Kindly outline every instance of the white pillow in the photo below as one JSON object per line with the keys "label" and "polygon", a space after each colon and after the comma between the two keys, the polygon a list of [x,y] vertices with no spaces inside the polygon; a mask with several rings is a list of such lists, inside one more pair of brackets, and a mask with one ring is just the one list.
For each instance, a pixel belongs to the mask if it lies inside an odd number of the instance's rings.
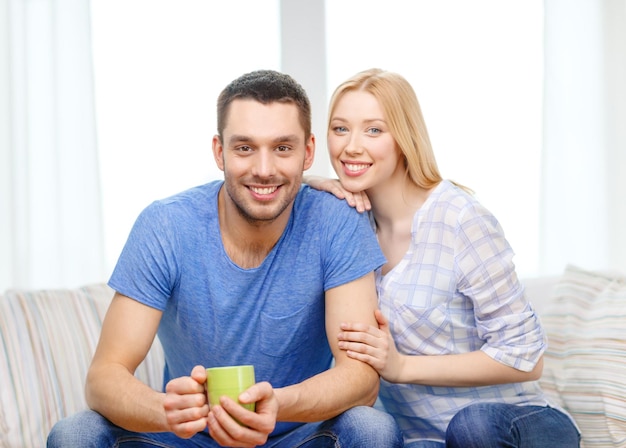
{"label": "white pillow", "polygon": [[581,431],[584,447],[603,447],[626,446],[626,278],[622,276],[588,271],[572,266],[568,266],[554,290],[554,296],[541,318],[548,337],[548,348],[544,357],[544,376],[541,381],[542,387],[549,395],[558,394],[558,403],[575,419]]}

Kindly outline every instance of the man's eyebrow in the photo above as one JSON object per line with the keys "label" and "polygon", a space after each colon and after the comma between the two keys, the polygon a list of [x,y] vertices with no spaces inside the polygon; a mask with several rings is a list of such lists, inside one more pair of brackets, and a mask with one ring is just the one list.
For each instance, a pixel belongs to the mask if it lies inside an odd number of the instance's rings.
{"label": "man's eyebrow", "polygon": [[242,142],[250,142],[253,140],[248,136],[244,135],[232,134],[228,140],[228,143],[231,144]]}
{"label": "man's eyebrow", "polygon": [[288,135],[280,136],[274,139],[275,144],[276,143],[292,143],[292,144],[300,142],[301,140],[299,136],[294,134],[290,134],[292,135]]}
{"label": "man's eyebrow", "polygon": [[[276,144],[281,143],[289,143],[294,144],[300,142],[301,138],[297,135],[293,134],[284,135],[275,137],[272,141]],[[252,137],[246,135],[233,134],[228,140],[230,145],[237,143],[247,143],[255,141]]]}

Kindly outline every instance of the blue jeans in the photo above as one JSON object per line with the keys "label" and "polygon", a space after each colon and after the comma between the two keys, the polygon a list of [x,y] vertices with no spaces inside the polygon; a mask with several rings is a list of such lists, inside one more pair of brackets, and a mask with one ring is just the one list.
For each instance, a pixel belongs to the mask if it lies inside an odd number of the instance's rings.
{"label": "blue jeans", "polygon": [[478,403],[467,407],[458,412],[449,423],[446,433],[446,442],[419,441],[406,444],[407,448],[516,448],[520,447],[529,448],[575,448],[580,446],[580,434],[567,415],[554,408],[537,406],[520,406],[498,403]]}
{"label": "blue jeans", "polygon": [[[264,447],[283,448],[362,448],[366,447],[399,448],[403,446],[402,435],[392,416],[370,407],[360,406],[351,409],[328,421],[304,424],[286,433],[270,438]],[[189,439],[182,439],[171,433],[138,433],[125,430],[113,424],[99,414],[93,411],[85,411],[57,422],[48,435],[47,448],[97,448],[101,447],[112,448],[122,447],[127,448],[150,447],[170,448],[187,447],[205,447],[212,448],[220,446],[205,432],[199,433]]]}
{"label": "blue jeans", "polygon": [[461,410],[451,419],[446,432],[446,442],[426,441],[416,441],[405,444],[406,448],[562,448],[575,448],[580,446],[580,434],[568,416],[556,409],[550,407],[534,406],[521,406],[499,403],[477,403]]}

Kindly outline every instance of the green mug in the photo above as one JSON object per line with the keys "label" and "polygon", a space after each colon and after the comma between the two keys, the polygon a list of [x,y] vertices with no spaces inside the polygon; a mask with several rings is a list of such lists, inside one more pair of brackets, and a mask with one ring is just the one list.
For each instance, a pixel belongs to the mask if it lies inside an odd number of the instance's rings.
{"label": "green mug", "polygon": [[[210,406],[218,404],[221,396],[227,396],[239,403],[238,397],[241,393],[250,387],[255,384],[254,365],[242,365],[240,366],[214,367],[206,369],[207,377],[206,387]],[[240,403],[245,408],[251,411],[255,412],[255,403],[244,404]]]}

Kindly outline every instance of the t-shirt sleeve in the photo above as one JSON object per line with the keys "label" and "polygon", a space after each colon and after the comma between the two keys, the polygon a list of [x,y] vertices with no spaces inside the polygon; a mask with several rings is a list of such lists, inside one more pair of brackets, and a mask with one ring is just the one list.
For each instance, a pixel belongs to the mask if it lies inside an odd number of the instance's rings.
{"label": "t-shirt sleeve", "polygon": [[174,226],[168,218],[167,209],[161,202],[154,202],[142,211],[134,224],[109,281],[109,286],[120,293],[159,310],[163,310],[178,277],[178,271],[176,259],[176,242]]}
{"label": "t-shirt sleeve", "polygon": [[375,270],[384,264],[386,260],[381,251],[370,223],[369,216],[365,213],[359,213],[353,208],[347,205],[344,201],[333,198],[323,207],[328,211],[324,215],[325,230],[323,252],[325,269],[324,284],[324,289],[327,290],[355,280]]}

